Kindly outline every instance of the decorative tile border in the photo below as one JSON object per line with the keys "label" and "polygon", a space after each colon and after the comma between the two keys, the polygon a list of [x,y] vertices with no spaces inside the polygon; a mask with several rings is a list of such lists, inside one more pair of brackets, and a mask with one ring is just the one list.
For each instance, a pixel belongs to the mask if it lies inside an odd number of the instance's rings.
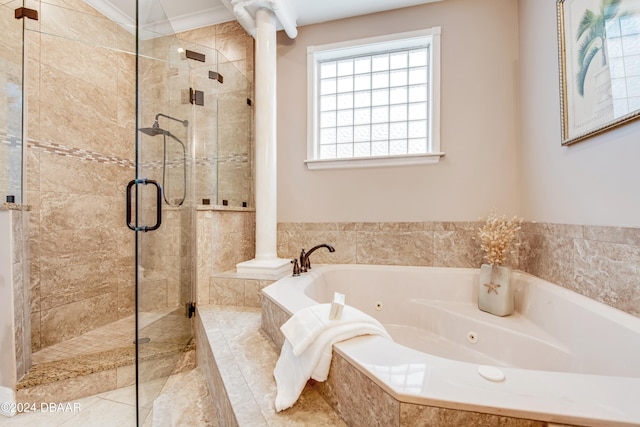
{"label": "decorative tile border", "polygon": [[15,148],[22,147],[22,137],[5,133],[6,132],[0,132],[0,144],[5,145],[9,147]]}
{"label": "decorative tile border", "polygon": [[[96,152],[88,150],[64,146],[64,145],[51,142],[29,140],[28,147],[37,150],[43,151],[52,154],[76,158],[82,160],[116,165],[128,168],[135,168],[135,161],[130,159],[124,159],[113,156],[109,156]],[[234,154],[216,157],[199,157],[195,160],[196,165],[216,165],[221,163],[238,164],[248,163],[249,159],[248,155]],[[143,163],[149,167],[162,167],[163,161],[149,161]],[[182,165],[182,162],[171,161],[166,164],[170,168],[175,168]],[[0,141],[12,146],[18,144],[19,141],[7,140],[9,141]]]}
{"label": "decorative tile border", "polygon": [[65,146],[57,143],[31,140],[30,140],[28,142],[28,148],[30,148],[52,154],[69,157],[73,157],[82,160],[115,165],[127,168],[135,168],[135,161],[130,159],[124,159],[113,156],[109,156],[93,151]]}
{"label": "decorative tile border", "polygon": [[202,157],[196,157],[196,165],[206,165],[204,166],[216,165],[221,163],[238,164],[249,163],[249,156],[245,154],[229,154],[224,156]]}

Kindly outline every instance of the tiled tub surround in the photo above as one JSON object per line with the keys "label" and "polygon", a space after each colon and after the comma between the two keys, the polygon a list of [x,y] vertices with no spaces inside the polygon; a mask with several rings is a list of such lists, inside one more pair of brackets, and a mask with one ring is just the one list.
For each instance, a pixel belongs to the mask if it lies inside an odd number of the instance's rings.
{"label": "tiled tub surround", "polygon": [[525,223],[521,232],[520,262],[519,269],[636,316],[640,316],[640,228],[569,225],[538,223]]}
{"label": "tiled tub surround", "polygon": [[[553,224],[525,222],[518,236],[520,246],[507,262],[511,266],[634,315],[640,317],[640,228]],[[319,243],[330,243],[337,249],[333,254],[319,249],[311,257],[311,263],[341,263],[457,267],[479,267],[483,262],[479,243],[475,238],[482,222],[433,222],[387,223],[278,223],[278,255],[283,258],[293,258],[298,256],[301,248],[309,248]]]}
{"label": "tiled tub surround", "polygon": [[[640,352],[640,319],[614,309],[530,275],[516,272],[512,278],[516,291],[516,314],[503,318],[479,311],[476,306],[478,269],[358,265],[322,265],[300,277],[286,277],[263,291],[263,328],[279,346],[283,340],[278,328],[287,316],[309,305],[330,301],[334,291],[345,293],[350,304],[374,317],[388,327],[394,342],[378,337],[362,337],[335,344],[334,355],[339,355],[327,384],[318,385],[348,424],[377,425],[414,425],[415,421],[404,416],[408,413],[420,414],[428,419],[435,414],[449,414],[438,425],[454,425],[449,419],[459,422],[461,418],[472,425],[508,420],[508,425],[540,425],[549,421],[590,426],[636,425],[640,418],[636,405],[640,380],[636,361]],[[504,365],[505,382],[490,382],[478,375],[478,365]],[[478,342],[467,342],[467,332],[473,330]],[[361,402],[373,402],[374,412]],[[381,311],[376,306],[378,301],[383,304]],[[575,322],[563,322],[565,316]]]}

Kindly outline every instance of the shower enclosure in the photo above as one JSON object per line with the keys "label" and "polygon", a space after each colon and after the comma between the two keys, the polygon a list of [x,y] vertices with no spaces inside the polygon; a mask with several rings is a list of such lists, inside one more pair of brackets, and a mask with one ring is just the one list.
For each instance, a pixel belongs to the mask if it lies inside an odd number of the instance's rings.
{"label": "shower enclosure", "polygon": [[[24,5],[22,1],[1,2],[0,81],[6,90],[0,92],[0,196],[12,196],[15,204],[29,206],[29,231],[23,242],[29,247],[28,304],[24,331],[30,331],[33,367],[23,380],[18,396],[36,382],[29,373],[46,371],[62,382],[71,377],[84,393],[136,385],[135,417],[141,425],[152,409],[152,403],[169,375],[193,366],[192,321],[197,254],[196,209],[205,205],[252,206],[250,83],[234,64],[211,46],[202,45],[192,33],[175,33],[158,0],[136,3],[130,19],[121,14],[106,16],[82,0],[32,0],[25,5],[39,17],[16,19],[13,12]],[[72,400],[81,396],[65,385],[54,400]]]}

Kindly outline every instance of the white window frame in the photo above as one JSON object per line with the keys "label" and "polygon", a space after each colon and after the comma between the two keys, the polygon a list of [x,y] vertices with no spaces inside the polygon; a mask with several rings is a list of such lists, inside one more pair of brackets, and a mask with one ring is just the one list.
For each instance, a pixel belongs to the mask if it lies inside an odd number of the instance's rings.
{"label": "white window frame", "polygon": [[[390,166],[417,164],[436,164],[445,153],[440,151],[440,43],[441,27],[434,28],[334,43],[317,46],[308,46],[307,51],[307,87],[308,91],[307,122],[307,158],[305,162],[309,169],[355,168],[361,167]],[[430,44],[430,87],[428,103],[430,107],[428,139],[429,143],[428,152],[424,154],[416,154],[326,159],[319,159],[319,121],[320,113],[319,108],[319,63],[324,60],[336,59],[363,54],[374,54],[378,52],[417,46],[426,42]]]}

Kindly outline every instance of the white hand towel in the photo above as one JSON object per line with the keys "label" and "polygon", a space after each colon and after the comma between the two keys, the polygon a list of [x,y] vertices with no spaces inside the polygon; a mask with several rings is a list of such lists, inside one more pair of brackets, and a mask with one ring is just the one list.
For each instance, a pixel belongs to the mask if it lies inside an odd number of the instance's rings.
{"label": "white hand towel", "polygon": [[277,394],[275,404],[276,411],[281,411],[290,407],[297,401],[309,378],[319,381],[325,381],[328,375],[332,356],[332,347],[334,343],[361,335],[379,335],[391,339],[385,329],[375,319],[368,317],[365,322],[345,322],[337,321],[329,325],[312,340],[300,356],[294,355],[292,343],[286,338],[274,371],[277,388]]}
{"label": "white hand towel", "polygon": [[280,328],[285,337],[291,344],[294,356],[300,356],[314,340],[322,333],[328,329],[340,325],[354,323],[371,323],[380,328],[384,329],[380,323],[375,319],[359,310],[351,306],[345,305],[340,319],[330,320],[331,303],[310,306],[298,311],[286,322]]}

